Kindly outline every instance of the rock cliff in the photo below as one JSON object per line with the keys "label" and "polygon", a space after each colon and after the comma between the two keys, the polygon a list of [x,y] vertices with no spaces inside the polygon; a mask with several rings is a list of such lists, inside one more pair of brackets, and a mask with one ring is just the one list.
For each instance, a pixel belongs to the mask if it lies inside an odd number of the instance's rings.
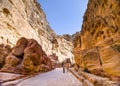
{"label": "rock cliff", "polygon": [[81,32],[76,34],[75,36],[74,43],[74,50],[75,60],[78,68],[80,68],[80,67],[88,70],[92,73],[104,76],[107,76],[111,78],[111,79],[115,79],[119,80],[120,76],[120,0],[89,0],[86,12],[85,11],[84,18],[82,27],[82,31]]}
{"label": "rock cliff", "polygon": [[38,42],[42,47],[42,48],[46,53],[47,55],[51,55],[55,54],[57,55],[59,60],[61,61],[66,58],[72,58],[73,56],[72,51],[72,47],[73,47],[72,43],[67,40],[66,40],[62,37],[57,36],[54,32],[49,25],[49,24],[46,19],[46,16],[41,7],[39,3],[38,4],[36,0],[0,0],[0,44],[10,45],[13,47],[14,47],[17,40],[21,37],[27,37],[25,38],[30,39],[32,38],[38,41]]}

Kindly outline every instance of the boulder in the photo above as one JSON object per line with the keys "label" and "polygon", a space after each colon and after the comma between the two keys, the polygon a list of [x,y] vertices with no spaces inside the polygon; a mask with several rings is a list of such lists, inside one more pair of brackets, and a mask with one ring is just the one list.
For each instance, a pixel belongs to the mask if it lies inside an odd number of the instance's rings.
{"label": "boulder", "polygon": [[17,42],[15,47],[13,48],[11,53],[16,56],[19,57],[21,56],[22,58],[24,51],[25,47],[26,48],[28,41],[26,38],[22,37],[23,38],[20,38]]}
{"label": "boulder", "polygon": [[44,63],[46,66],[47,64],[49,68],[51,64],[50,61],[51,63],[50,59],[47,58],[46,55],[42,49],[42,48],[38,43],[36,40],[32,39],[31,38],[28,42],[28,44],[24,51],[24,58],[22,64],[22,68],[23,66],[24,70],[31,73],[32,72],[39,72],[40,70],[40,65],[43,61],[44,59]]}
{"label": "boulder", "polygon": [[5,60],[5,63],[6,65],[14,67],[18,65],[20,61],[19,58],[18,58],[13,55],[8,55]]}
{"label": "boulder", "polygon": [[57,56],[54,54],[53,55],[49,55],[48,57],[51,61],[51,67],[53,68],[60,67],[61,66]]}
{"label": "boulder", "polygon": [[15,56],[11,54],[7,56],[5,60],[5,63],[3,67],[0,71],[5,72],[14,72],[15,74],[15,69],[18,64],[20,63],[20,59]]}
{"label": "boulder", "polygon": [[52,67],[51,66],[52,62],[51,64],[51,59],[47,57],[47,56],[43,50],[42,49],[42,48],[36,40],[32,39],[27,39],[23,37],[21,38],[17,41],[16,45],[12,50],[10,54],[6,57],[4,63],[3,63],[4,65],[0,71],[9,72],[17,73],[28,74],[32,74],[38,72],[42,72],[44,70],[46,71],[51,70]]}
{"label": "boulder", "polygon": [[11,51],[11,47],[8,45],[1,44],[0,47],[0,68],[2,68],[5,62],[5,58]]}

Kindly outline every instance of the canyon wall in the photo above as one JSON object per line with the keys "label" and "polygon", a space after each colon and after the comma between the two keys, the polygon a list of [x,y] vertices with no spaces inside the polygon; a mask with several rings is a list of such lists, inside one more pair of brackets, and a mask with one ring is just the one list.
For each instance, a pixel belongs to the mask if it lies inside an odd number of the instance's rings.
{"label": "canyon wall", "polygon": [[19,38],[24,37],[28,39],[30,39],[32,38],[38,41],[38,42],[42,47],[42,48],[47,54],[48,55],[56,54],[59,58],[57,58],[61,61],[65,59],[66,58],[71,58],[73,57],[72,50],[73,46],[71,42],[67,40],[66,40],[62,37],[56,35],[55,33],[51,28],[49,24],[46,19],[46,16],[41,7],[39,3],[38,4],[36,0],[0,0],[0,44],[10,45],[13,47]]}
{"label": "canyon wall", "polygon": [[82,28],[81,32],[80,32],[75,35],[74,44],[74,52],[76,64],[78,68],[83,68],[88,70],[92,73],[103,76],[107,76],[114,80],[114,78],[119,79],[120,77],[120,0],[89,0],[87,7],[87,9],[84,15]]}

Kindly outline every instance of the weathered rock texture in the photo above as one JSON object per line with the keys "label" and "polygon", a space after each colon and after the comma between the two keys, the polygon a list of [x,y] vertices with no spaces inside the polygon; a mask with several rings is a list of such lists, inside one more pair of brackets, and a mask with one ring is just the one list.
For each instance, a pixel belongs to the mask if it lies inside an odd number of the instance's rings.
{"label": "weathered rock texture", "polygon": [[[40,6],[37,2],[36,0],[0,0],[0,44],[8,44],[12,46],[15,46],[15,42],[21,37],[25,37],[30,39],[33,38],[38,41],[38,42],[42,47],[43,49],[47,54],[48,55],[56,54],[57,55],[59,60],[64,60],[61,58],[71,58],[73,57],[72,50],[72,43],[56,35],[52,29],[50,28],[49,24],[46,19],[46,17],[43,11]],[[65,54],[64,52],[65,50]]]}
{"label": "weathered rock texture", "polygon": [[4,66],[6,56],[11,52],[11,47],[8,45],[1,44],[0,47],[0,68],[2,68],[3,64]]}
{"label": "weathered rock texture", "polygon": [[55,55],[50,55],[49,54],[48,59],[49,57],[52,63],[50,64],[52,64],[52,68],[56,68],[61,66],[60,63],[61,65],[60,61],[59,61],[57,56]]}
{"label": "weathered rock texture", "polygon": [[38,43],[36,40],[32,39],[27,39],[23,37],[21,38],[17,41],[16,45],[5,59],[4,64],[4,65],[1,70],[2,71],[6,72],[21,73],[29,74],[38,72],[47,71],[52,69],[52,63],[51,59],[49,59],[45,53],[42,49],[42,48]]}
{"label": "weathered rock texture", "polygon": [[115,78],[120,78],[120,0],[89,0],[86,12],[85,13],[81,32],[76,34],[76,36],[74,40],[75,41],[74,43],[75,49],[74,47],[75,60],[78,67],[81,67],[87,69],[92,73],[101,75],[101,73],[110,77],[110,78],[117,77]]}

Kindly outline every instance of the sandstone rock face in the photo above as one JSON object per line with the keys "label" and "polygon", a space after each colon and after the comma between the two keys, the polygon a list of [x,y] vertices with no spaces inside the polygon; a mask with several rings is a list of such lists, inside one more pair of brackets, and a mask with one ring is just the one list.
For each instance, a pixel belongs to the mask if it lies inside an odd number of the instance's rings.
{"label": "sandstone rock face", "polygon": [[28,40],[23,37],[21,38],[17,41],[16,45],[12,51],[12,54],[16,56],[21,57],[23,56],[24,50],[26,47],[28,43]]}
{"label": "sandstone rock face", "polygon": [[4,66],[6,56],[11,52],[11,47],[8,45],[1,44],[0,47],[0,68],[2,68],[3,64]]}
{"label": "sandstone rock face", "polygon": [[[41,45],[43,50],[48,54],[46,55],[52,55],[54,52],[59,58],[59,60],[64,60],[64,58],[69,58],[73,57],[72,50],[73,45],[70,45],[71,42],[66,40],[66,42],[64,38],[62,38],[60,39],[54,32],[49,25],[49,24],[46,19],[46,15],[45,14],[41,8],[41,7],[37,2],[36,0],[0,0],[0,35],[0,44],[8,44],[12,46],[15,46],[16,41],[21,37],[25,37],[29,39],[33,38],[33,39],[37,40],[40,45]],[[63,45],[69,47],[69,49],[67,49],[60,45]],[[63,54],[64,50],[68,52],[68,54]],[[24,48],[24,44],[21,48],[22,49]],[[62,42],[65,41],[64,43]],[[62,57],[63,59],[60,58]],[[17,50],[17,47],[16,48]]]}
{"label": "sandstone rock face", "polygon": [[71,59],[74,64],[74,59],[73,58],[74,56],[72,52],[73,50],[73,45],[72,41],[69,41],[65,39],[64,38],[63,36],[59,36],[55,39],[57,39],[58,43],[59,46],[54,50],[53,51],[53,55],[55,52],[56,56],[58,56],[59,61],[61,62],[66,59],[69,58]]}
{"label": "sandstone rock face", "polygon": [[45,53],[42,49],[42,48],[36,40],[32,39],[27,39],[23,37],[21,38],[17,41],[16,45],[12,50],[10,54],[5,58],[5,63],[1,70],[2,71],[9,72],[18,73],[29,74],[38,72],[47,71],[52,69],[51,65],[52,66],[51,58],[50,60]]}
{"label": "sandstone rock face", "polygon": [[38,43],[38,42],[33,39],[31,39],[30,41],[29,39],[27,46],[24,51],[24,58],[22,64],[22,65],[26,72],[26,69],[28,73],[30,71],[34,72],[38,72],[40,70],[40,66],[45,59],[45,63],[44,64],[48,66],[49,69],[51,69],[51,64],[48,63],[50,63],[50,59],[48,59],[47,55],[46,55],[42,49],[42,48]]}
{"label": "sandstone rock face", "polygon": [[103,72],[108,76],[112,78],[113,77],[120,77],[120,61],[119,56],[120,58],[120,24],[120,1],[118,0],[89,0],[87,9],[85,13],[82,27],[82,31],[80,33],[76,34],[74,45],[75,46],[74,51],[76,64],[80,67],[87,68],[92,72],[95,70],[98,70]]}
{"label": "sandstone rock face", "polygon": [[58,61],[58,57],[54,54],[53,55],[49,55],[48,58],[50,58],[52,62],[52,68],[56,68],[62,66],[59,64],[61,64],[59,60]]}

